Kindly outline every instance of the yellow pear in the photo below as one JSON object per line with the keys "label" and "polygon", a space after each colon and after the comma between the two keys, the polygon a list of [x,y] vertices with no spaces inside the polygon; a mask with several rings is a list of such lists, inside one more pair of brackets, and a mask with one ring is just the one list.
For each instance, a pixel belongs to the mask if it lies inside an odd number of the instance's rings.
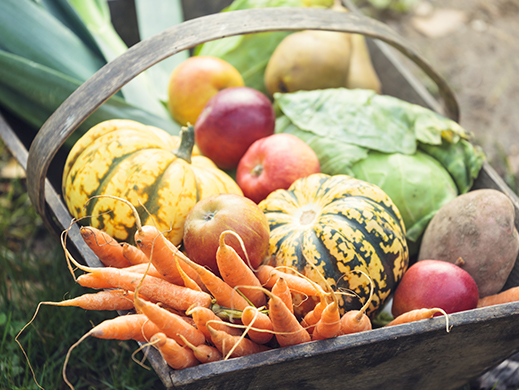
{"label": "yellow pear", "polygon": [[277,47],[273,53],[267,65],[264,76],[265,85],[268,92],[271,96],[276,92],[294,92],[300,90],[309,90],[345,87],[349,68],[351,49],[351,34],[328,31],[314,30],[305,30],[288,35]]}
{"label": "yellow pear", "polygon": [[361,89],[371,89],[375,91],[379,94],[381,93],[381,83],[373,66],[366,42],[364,36],[359,34],[351,34],[352,47],[351,60],[350,59],[349,70],[345,86],[350,89],[360,88]]}
{"label": "yellow pear", "polygon": [[[371,89],[380,94],[381,92],[381,83],[373,66],[367,45],[364,36],[359,34],[351,34],[351,43],[352,45],[350,63],[345,87],[351,89],[359,88],[362,89]],[[348,12],[340,0],[335,0],[332,9],[339,12]]]}

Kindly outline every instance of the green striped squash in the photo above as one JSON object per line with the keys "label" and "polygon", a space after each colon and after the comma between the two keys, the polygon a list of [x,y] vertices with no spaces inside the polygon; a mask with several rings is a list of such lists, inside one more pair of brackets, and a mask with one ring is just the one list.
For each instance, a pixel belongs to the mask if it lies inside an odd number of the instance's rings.
{"label": "green striped squash", "polygon": [[163,130],[134,121],[121,119],[102,122],[92,128],[81,137],[71,150],[66,161],[63,174],[63,197],[68,208],[73,217],[104,231],[118,240],[132,242],[136,227],[135,217],[128,205],[118,200],[102,196],[109,195],[124,199],[133,204],[139,213],[142,224],[156,225],[173,244],[178,245],[182,241],[184,223],[188,213],[197,202],[209,196],[224,193],[243,194],[234,180],[207,158],[200,155],[194,144],[193,126],[182,129],[180,136],[171,136]]}
{"label": "green striped squash", "polygon": [[[371,285],[364,273],[370,277],[373,283],[374,293],[366,314],[372,317],[382,308],[407,269],[409,261],[408,249],[405,238],[405,227],[399,211],[388,196],[378,186],[344,175],[314,174],[296,181],[288,190],[276,190],[258,205],[266,215],[270,226],[270,246],[272,265],[288,267],[305,275],[325,288],[331,287],[337,294],[342,314],[348,310],[361,308],[369,298]],[[298,314],[304,315],[313,305],[303,304]],[[304,296],[298,298],[309,302]]]}

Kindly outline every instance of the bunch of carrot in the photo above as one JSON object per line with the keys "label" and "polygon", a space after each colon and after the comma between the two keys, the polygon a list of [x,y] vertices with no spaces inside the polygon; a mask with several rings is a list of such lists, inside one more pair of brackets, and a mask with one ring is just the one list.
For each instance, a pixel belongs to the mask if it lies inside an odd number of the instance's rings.
{"label": "bunch of carrot", "polygon": [[[352,310],[341,316],[336,292],[326,291],[318,284],[299,274],[264,265],[253,271],[225,240],[228,235],[234,235],[241,243],[241,239],[234,231],[225,231],[221,235],[216,257],[220,276],[195,263],[165,238],[154,226],[139,226],[135,236],[135,246],[127,243],[121,244],[102,231],[91,227],[82,227],[80,231],[85,241],[106,267],[92,268],[82,266],[69,256],[72,264],[87,272],[76,279],[83,287],[112,289],[89,296],[92,309],[99,310],[100,305],[96,302],[101,293],[126,294],[117,307],[113,302],[106,301],[106,310],[134,310],[138,314],[124,316],[105,322],[131,323],[131,331],[123,337],[149,342],[159,349],[170,366],[176,369],[216,360],[246,355],[274,348],[288,346],[372,329],[371,321],[365,313],[371,301],[373,285],[370,298],[360,310]],[[292,297],[294,293],[316,298],[318,304],[301,319],[295,315]],[[104,322],[89,332],[89,336],[111,338]],[[167,356],[171,356],[172,347],[175,351],[174,356],[186,355],[182,362],[168,360]],[[421,319],[416,316],[403,321]],[[142,327],[144,322],[148,323],[146,328]]]}
{"label": "bunch of carrot", "polygon": [[[73,389],[66,377],[66,366],[73,348],[88,337],[123,340],[136,340],[157,348],[168,365],[174,369],[181,369],[209,362],[248,355],[273,349],[372,329],[371,320],[364,314],[371,301],[371,297],[360,310],[353,310],[341,316],[336,292],[326,291],[318,284],[300,274],[262,264],[256,271],[249,268],[247,259],[242,259],[232,247],[226,244],[226,236],[235,235],[241,243],[241,239],[234,231],[226,231],[221,234],[216,257],[220,276],[193,262],[175,246],[154,226],[139,224],[135,235],[135,245],[117,242],[105,232],[92,227],[82,227],[80,231],[83,239],[105,266],[97,268],[87,267],[77,262],[65,247],[66,231],[63,235],[63,246],[71,273],[81,286],[101,290],[60,302],[41,302],[34,316],[41,305],[74,306],[89,310],[107,310],[128,311],[128,314],[107,320],[95,326],[71,347],[66,357],[63,375],[65,382]],[[315,308],[300,319],[295,315],[292,297],[295,293],[316,299]],[[85,272],[76,279],[74,266]]]}

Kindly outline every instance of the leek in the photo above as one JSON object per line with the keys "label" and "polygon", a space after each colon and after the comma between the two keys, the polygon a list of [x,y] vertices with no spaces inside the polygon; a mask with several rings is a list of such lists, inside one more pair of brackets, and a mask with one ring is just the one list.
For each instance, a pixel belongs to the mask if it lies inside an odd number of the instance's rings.
{"label": "leek", "polygon": [[71,5],[68,0],[32,0],[43,7],[53,16],[66,27],[69,29],[83,41],[85,45],[89,48],[101,58],[104,58],[93,36],[90,31],[83,22],[75,10]]}
{"label": "leek", "polygon": [[[181,1],[179,0],[135,0],[140,39],[144,40],[173,26],[182,22],[184,18]],[[173,69],[189,57],[189,51],[186,50],[164,60],[147,70],[150,82],[160,100],[166,103],[168,98],[167,91],[170,75]]]}
{"label": "leek", "polygon": [[[52,113],[83,83],[109,61],[128,49],[112,25],[107,0],[0,0],[0,108],[8,110],[35,129],[39,129]],[[126,85],[114,96],[96,110],[67,141],[68,147],[90,127],[104,120],[125,118],[161,128],[172,134],[178,134],[180,126],[172,119],[144,73]],[[179,11],[179,2],[167,1],[170,12],[166,15],[164,8],[156,9],[157,2],[146,1],[140,4],[138,10],[142,27],[142,36],[151,35],[159,31],[149,29],[158,12],[164,12],[164,20],[154,28],[161,29],[169,27],[161,23],[175,24],[181,22],[183,17]],[[161,84],[155,83],[156,92],[161,88],[166,92],[168,87],[163,78]],[[178,55],[177,61],[186,58]]]}
{"label": "leek", "polygon": [[84,82],[107,62],[98,56],[84,44],[82,40],[50,14],[44,8],[29,0],[1,0],[0,5],[0,48],[8,52],[21,56]]}
{"label": "leek", "polygon": [[[12,54],[0,51],[0,67],[3,71],[0,81],[0,105],[6,108],[36,128],[41,127],[46,120],[61,104],[65,99],[81,85],[80,81],[49,68]],[[76,131],[67,141],[69,145],[73,144],[78,137],[87,129],[104,120],[126,118],[162,128],[172,134],[178,134],[180,127],[175,122],[158,117],[117,97],[112,97],[90,116],[82,125],[80,131]]]}
{"label": "leek", "polygon": [[[127,46],[117,33],[112,24],[107,0],[69,0],[69,1],[92,34],[105,58],[107,62],[111,61],[123,53],[127,50]],[[158,116],[168,118],[169,114],[158,98],[154,93],[148,80],[145,71],[132,80],[121,89],[125,100],[132,104],[139,106]]]}

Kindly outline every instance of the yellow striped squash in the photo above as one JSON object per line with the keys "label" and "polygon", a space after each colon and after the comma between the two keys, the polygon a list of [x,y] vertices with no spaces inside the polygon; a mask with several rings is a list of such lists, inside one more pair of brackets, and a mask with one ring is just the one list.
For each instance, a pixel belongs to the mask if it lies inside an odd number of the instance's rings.
{"label": "yellow striped squash", "polygon": [[94,196],[103,195],[112,195],[128,200],[138,209],[142,224],[153,224],[163,231],[168,239],[177,246],[182,240],[184,222],[187,214],[198,201],[213,194],[226,193],[243,194],[236,182],[207,158],[200,155],[194,147],[194,135],[192,126],[183,129],[180,137],[170,135],[163,130],[128,120],[109,120],[94,126],[73,146],[67,158],[63,174],[62,189],[65,202],[73,217],[78,218],[90,216],[85,223],[103,230],[118,240],[132,242],[135,229],[135,220],[131,210],[127,204],[111,198]]}
{"label": "yellow striped squash", "polygon": [[[273,265],[289,267],[305,275],[325,288],[329,285],[337,293],[342,313],[351,309],[359,309],[368,299],[371,287],[368,280],[359,270],[370,276],[374,284],[374,296],[367,313],[372,317],[380,310],[407,269],[409,260],[408,249],[405,238],[405,226],[398,210],[388,196],[378,186],[344,175],[314,174],[298,180],[287,190],[276,190],[258,205],[266,215],[270,226],[270,249]],[[303,315],[311,306],[303,304],[299,313]],[[340,291],[353,293],[341,295]]]}

